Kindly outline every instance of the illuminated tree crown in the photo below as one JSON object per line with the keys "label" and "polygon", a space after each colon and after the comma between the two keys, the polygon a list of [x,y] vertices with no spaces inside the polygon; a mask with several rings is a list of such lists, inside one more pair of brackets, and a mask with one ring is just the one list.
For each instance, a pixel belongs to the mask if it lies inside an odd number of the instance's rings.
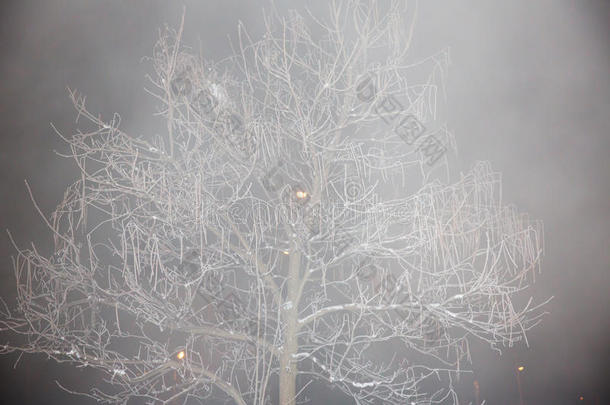
{"label": "illuminated tree crown", "polygon": [[66,194],[47,224],[53,233],[55,249],[50,256],[33,249],[20,250],[15,263],[19,305],[2,316],[2,329],[27,336],[25,345],[7,345],[4,349],[46,354],[55,359],[100,369],[108,378],[88,395],[106,403],[124,403],[134,397],[149,403],[207,403],[214,397],[238,404],[305,403],[310,382],[335,386],[360,404],[434,403],[454,397],[450,381],[469,361],[469,340],[480,339],[497,348],[522,340],[541,315],[539,306],[518,304],[517,296],[539,268],[541,256],[541,226],[500,201],[500,177],[484,162],[450,182],[450,153],[455,150],[453,137],[437,119],[437,95],[448,61],[446,50],[418,62],[409,62],[408,51],[416,13],[401,1],[343,1],[331,2],[325,18],[293,12],[283,17],[272,11],[265,18],[266,34],[254,41],[241,25],[233,56],[217,63],[204,61],[181,43],[181,30],[165,29],[153,51],[152,94],[159,99],[168,130],[156,138],[133,137],[120,130],[118,115],[109,123],[87,111],[83,96],[71,91],[72,100],[87,129],[65,139],[83,177],[66,190]]}

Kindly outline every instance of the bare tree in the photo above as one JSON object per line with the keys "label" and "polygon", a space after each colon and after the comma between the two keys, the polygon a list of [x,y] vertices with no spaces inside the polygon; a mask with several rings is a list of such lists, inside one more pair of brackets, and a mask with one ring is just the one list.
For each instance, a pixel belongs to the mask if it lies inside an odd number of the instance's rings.
{"label": "bare tree", "polygon": [[453,139],[436,117],[437,97],[448,60],[447,50],[410,64],[407,56],[416,14],[404,1],[332,1],[325,19],[310,13],[282,16],[273,8],[265,17],[265,35],[254,41],[241,25],[233,56],[213,64],[181,44],[181,30],[164,29],[153,53],[152,93],[161,102],[160,114],[167,119],[167,134],[154,138],[132,137],[120,130],[118,114],[109,123],[87,111],[82,95],[70,93],[79,115],[87,121],[87,129],[65,139],[83,177],[66,190],[65,197],[49,219],[40,212],[53,234],[55,249],[49,256],[33,248],[20,250],[15,262],[19,306],[13,312],[5,304],[2,329],[25,336],[28,343],[3,346],[4,350],[46,354],[52,358],[99,369],[108,377],[87,395],[106,403],[124,403],[138,397],[150,403],[199,403],[215,396],[239,404],[306,403],[305,388],[314,381],[336,386],[360,404],[438,403],[456,398],[450,383],[469,360],[469,340],[481,339],[497,349],[520,341],[541,316],[540,306],[520,302],[519,295],[539,268],[541,253],[541,225],[501,203],[499,176],[483,162],[451,181],[448,152],[455,149]]}

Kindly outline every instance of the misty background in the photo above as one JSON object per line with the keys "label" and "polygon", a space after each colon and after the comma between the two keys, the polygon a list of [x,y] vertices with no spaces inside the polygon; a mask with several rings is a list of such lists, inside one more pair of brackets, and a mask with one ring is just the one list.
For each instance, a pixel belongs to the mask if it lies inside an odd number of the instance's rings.
{"label": "misty background", "polygon": [[[467,374],[457,383],[460,403],[474,402],[473,380],[477,380],[487,405],[519,403],[515,367],[523,365],[522,381],[525,404],[609,404],[610,358],[610,145],[610,2],[589,0],[487,1],[430,0],[420,3],[412,50],[413,58],[427,56],[449,46],[452,61],[446,83],[447,99],[440,109],[440,117],[455,135],[458,151],[456,172],[468,170],[476,160],[490,160],[493,169],[503,173],[503,199],[545,223],[545,258],[531,293],[539,301],[554,295],[542,324],[528,335],[529,345],[505,349],[501,357],[484,344],[472,345],[473,374]],[[242,20],[255,39],[262,30],[261,9],[268,1],[224,0],[137,1],[53,0],[2,1],[0,8],[0,255],[0,295],[11,304],[15,288],[10,256],[15,253],[4,230],[8,228],[21,248],[32,242],[47,248],[52,239],[28,197],[23,180],[28,180],[43,212],[50,214],[78,173],[71,160],[60,158],[52,151],[65,148],[50,126],[52,122],[65,136],[76,132],[75,111],[67,96],[66,86],[85,94],[89,110],[109,119],[115,111],[122,116],[122,130],[133,135],[163,133],[163,123],[153,116],[157,103],[144,91],[151,66],[147,59],[164,23],[177,27],[185,4],[185,42],[211,60],[231,54],[228,37],[236,38],[238,20]],[[47,360],[42,356],[0,356],[0,402],[8,404],[89,404],[93,401],[62,392],[54,380],[69,388],[88,389],[98,374]],[[325,1],[276,0],[279,9],[296,8],[302,10],[305,4],[318,11],[327,6]],[[313,398],[311,403],[353,404],[329,389]]]}

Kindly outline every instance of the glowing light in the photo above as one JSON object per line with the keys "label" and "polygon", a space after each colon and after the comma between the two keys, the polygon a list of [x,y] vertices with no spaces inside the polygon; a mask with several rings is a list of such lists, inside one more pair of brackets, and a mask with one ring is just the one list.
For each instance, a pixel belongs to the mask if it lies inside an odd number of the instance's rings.
{"label": "glowing light", "polygon": [[290,252],[286,250],[285,250],[281,252],[285,255],[289,255]]}
{"label": "glowing light", "polygon": [[583,395],[582,397],[581,395],[579,398],[580,401],[583,401],[584,399]]}
{"label": "glowing light", "polygon": [[300,199],[303,199],[307,197],[308,196],[307,192],[300,190],[296,192],[296,197]]}
{"label": "glowing light", "polygon": [[180,360],[184,359],[185,355],[185,352],[184,351],[180,351],[176,356],[178,360]]}
{"label": "glowing light", "polygon": [[522,371],[524,370],[524,366],[520,366],[516,369],[521,372]]}

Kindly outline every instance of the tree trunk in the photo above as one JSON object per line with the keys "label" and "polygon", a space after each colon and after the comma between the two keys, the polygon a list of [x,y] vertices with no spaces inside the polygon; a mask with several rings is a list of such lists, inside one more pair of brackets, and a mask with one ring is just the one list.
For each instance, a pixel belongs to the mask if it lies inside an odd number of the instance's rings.
{"label": "tree trunk", "polygon": [[294,253],[290,256],[288,288],[286,299],[282,310],[285,326],[285,336],[282,354],[280,358],[280,364],[279,389],[280,405],[295,405],[296,401],[296,382],[297,368],[296,359],[292,356],[297,353],[298,347],[297,333],[298,329],[297,321],[298,315],[298,302],[300,297],[298,296],[299,278],[299,271],[301,256],[300,252],[293,249]]}
{"label": "tree trunk", "polygon": [[284,346],[284,352],[281,356],[280,361],[280,388],[279,386],[280,394],[280,405],[295,405],[296,389],[296,378],[297,370],[296,363],[292,355],[296,353],[296,346],[294,343],[287,340]]}

